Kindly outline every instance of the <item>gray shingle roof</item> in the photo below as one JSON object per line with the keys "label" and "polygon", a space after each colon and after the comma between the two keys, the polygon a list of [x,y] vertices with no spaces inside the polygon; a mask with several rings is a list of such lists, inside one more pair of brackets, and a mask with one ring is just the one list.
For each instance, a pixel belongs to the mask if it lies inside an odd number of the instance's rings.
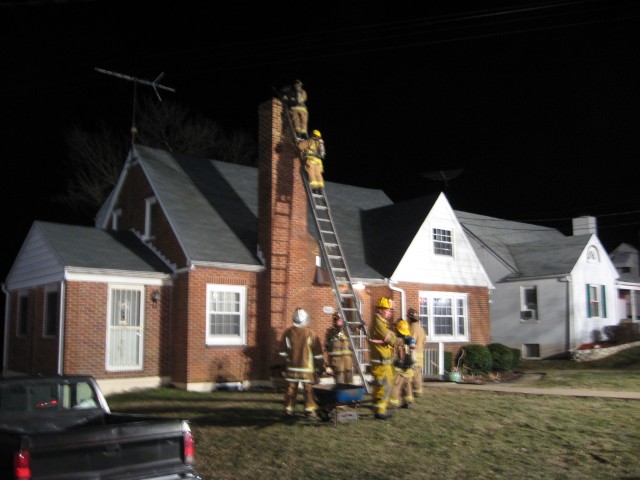
{"label": "gray shingle roof", "polygon": [[[142,165],[156,193],[157,198],[182,244],[188,257],[193,261],[230,263],[246,265],[260,265],[255,253],[257,248],[258,168],[181,155],[173,155],[167,152],[146,147],[136,146],[137,159]],[[335,225],[352,278],[380,278],[380,274],[364,262],[360,215],[363,210],[393,204],[383,191],[327,182],[326,189]],[[309,217],[310,233],[317,238],[317,232],[310,212]]]}
{"label": "gray shingle roof", "polygon": [[135,153],[153,188],[157,199],[183,247],[185,253],[192,262],[213,262],[248,265],[260,265],[256,256],[257,234],[256,226],[257,180],[253,184],[253,188],[248,188],[246,182],[238,182],[239,189],[235,191],[224,175],[242,179],[249,175],[256,176],[254,168],[183,155],[173,155],[165,151],[139,146],[135,146]]}
{"label": "gray shingle roof", "polygon": [[520,243],[532,243],[550,238],[564,238],[563,234],[555,229],[519,222],[510,221],[456,210],[455,213],[458,219],[468,233],[479,240],[496,255],[515,269],[515,261],[508,246]]}
{"label": "gray shingle roof", "polygon": [[41,231],[49,246],[65,267],[70,267],[145,272],[170,273],[170,269],[131,232],[122,232],[106,231],[91,227],[36,221],[33,226]]}

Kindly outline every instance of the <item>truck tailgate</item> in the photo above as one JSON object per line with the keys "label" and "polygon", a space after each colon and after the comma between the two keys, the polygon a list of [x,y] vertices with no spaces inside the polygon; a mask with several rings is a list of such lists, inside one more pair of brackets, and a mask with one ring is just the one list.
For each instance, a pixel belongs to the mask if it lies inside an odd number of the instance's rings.
{"label": "truck tailgate", "polygon": [[137,417],[128,415],[111,414],[104,417],[109,424],[79,426],[62,433],[46,433],[24,436],[29,445],[22,446],[30,451],[33,478],[42,480],[101,479],[113,480],[117,479],[184,478],[180,476],[192,470],[183,461],[183,422],[179,420]]}

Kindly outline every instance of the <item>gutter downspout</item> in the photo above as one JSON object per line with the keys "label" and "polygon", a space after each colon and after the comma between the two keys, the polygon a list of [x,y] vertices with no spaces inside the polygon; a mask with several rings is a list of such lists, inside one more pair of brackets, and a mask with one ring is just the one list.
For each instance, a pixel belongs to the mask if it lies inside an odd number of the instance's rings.
{"label": "gutter downspout", "polygon": [[392,286],[396,282],[392,282],[390,279],[386,279],[386,281],[390,289],[394,291],[399,292],[401,295],[401,308],[402,306],[401,314],[401,318],[403,318],[404,320],[406,309],[406,302],[405,291],[397,287]]}
{"label": "gutter downspout", "polygon": [[7,371],[8,359],[8,349],[9,327],[9,317],[10,299],[10,295],[4,283],[2,283],[2,290],[5,295],[5,301],[4,324],[3,350],[2,363],[2,375],[6,376]]}
{"label": "gutter downspout", "polygon": [[57,372],[60,376],[64,374],[64,343],[65,323],[66,287],[66,283],[63,279],[60,283],[60,297],[59,320],[59,329],[58,336],[59,340],[58,351]]}
{"label": "gutter downspout", "polygon": [[567,284],[566,296],[567,300],[567,338],[565,344],[565,350],[569,351],[573,349],[574,339],[574,308],[573,304],[572,283],[572,279],[570,275],[568,276],[562,277],[558,280]]}

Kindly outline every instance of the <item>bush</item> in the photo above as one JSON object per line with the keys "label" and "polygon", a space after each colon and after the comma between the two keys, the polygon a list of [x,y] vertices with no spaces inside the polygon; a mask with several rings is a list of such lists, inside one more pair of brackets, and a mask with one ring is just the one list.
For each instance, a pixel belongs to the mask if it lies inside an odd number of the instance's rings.
{"label": "bush", "polygon": [[620,345],[633,342],[640,340],[640,324],[629,321],[623,321],[616,325],[611,325],[603,327],[603,331],[607,338],[608,342]]}
{"label": "bush", "polygon": [[447,373],[448,372],[452,371],[454,365],[453,364],[453,356],[452,352],[445,351],[444,354],[444,369]]}
{"label": "bush", "polygon": [[513,363],[513,356],[512,349],[502,344],[498,343],[492,343],[487,346],[492,358],[493,371],[502,372],[511,371]]}
{"label": "bush", "polygon": [[493,364],[492,355],[487,347],[483,345],[473,344],[462,347],[456,358],[456,365],[462,355],[462,367],[471,374],[486,374],[492,372]]}
{"label": "bush", "polygon": [[519,366],[521,358],[521,350],[516,348],[511,348],[512,354],[513,355],[512,360],[512,367],[511,365],[512,370],[514,370]]}

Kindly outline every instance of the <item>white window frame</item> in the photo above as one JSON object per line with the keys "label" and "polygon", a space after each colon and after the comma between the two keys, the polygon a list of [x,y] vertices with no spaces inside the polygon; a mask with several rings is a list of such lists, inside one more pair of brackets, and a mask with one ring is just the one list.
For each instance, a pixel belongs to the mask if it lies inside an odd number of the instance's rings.
{"label": "white window frame", "polygon": [[[525,323],[539,320],[538,313],[538,304],[537,285],[524,285],[520,287],[520,301],[521,305],[520,316],[520,321]],[[529,292],[533,292],[535,297],[535,303],[528,293]]]}
{"label": "white window frame", "polygon": [[[206,304],[205,325],[206,345],[246,345],[246,335],[247,289],[245,286],[216,284],[208,284],[206,288]],[[219,316],[222,321],[238,332],[235,333],[231,332],[223,333],[213,333],[211,330],[213,317]],[[227,297],[225,302],[222,296]],[[225,325],[217,325],[221,328]]]}
{"label": "white window frame", "polygon": [[435,255],[447,257],[453,257],[453,233],[451,229],[437,228],[433,227],[432,231],[433,251]]}
{"label": "white window frame", "polygon": [[600,319],[607,318],[606,295],[606,290],[604,285],[591,284],[587,284],[586,298],[587,318],[596,319]]}
{"label": "white window frame", "polygon": [[[108,296],[106,326],[106,342],[105,363],[107,371],[139,371],[144,369],[144,336],[145,298],[143,286],[120,285],[109,285]],[[120,306],[115,310],[113,303],[121,299]]]}
{"label": "white window frame", "polygon": [[[419,294],[419,303],[421,323],[426,319],[426,325],[425,330],[428,332],[429,342],[460,342],[469,341],[469,319],[468,294],[452,292],[422,291]],[[436,328],[435,320],[438,316],[443,318],[450,317],[450,321],[451,333],[437,333],[441,327]],[[445,314],[446,308],[450,311],[450,315]],[[438,312],[439,307],[445,309],[445,311]]]}
{"label": "white window frame", "polygon": [[158,204],[157,200],[155,196],[145,199],[145,215],[144,236],[146,240],[154,239],[156,234],[155,213]]}

